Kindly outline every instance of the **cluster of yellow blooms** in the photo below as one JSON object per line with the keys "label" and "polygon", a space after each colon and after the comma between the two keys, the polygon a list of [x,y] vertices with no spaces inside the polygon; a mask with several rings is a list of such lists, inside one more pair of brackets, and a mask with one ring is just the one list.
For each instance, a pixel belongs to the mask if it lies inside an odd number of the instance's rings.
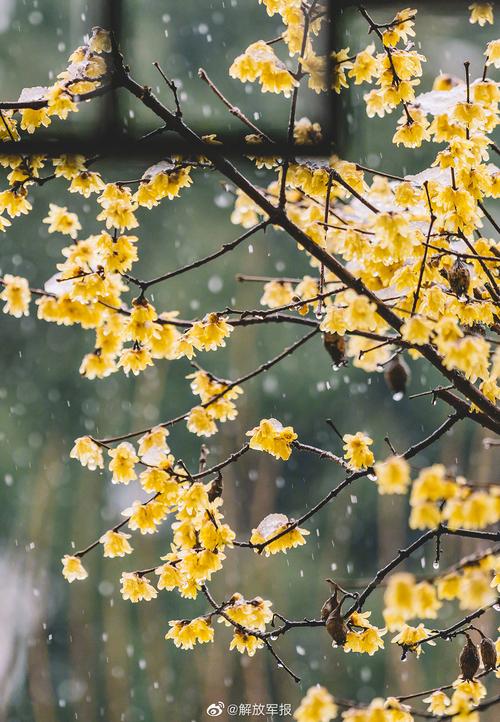
{"label": "cluster of yellow blooms", "polygon": [[[161,426],[152,429],[140,439],[137,451],[131,443],[124,441],[109,451],[109,469],[112,473],[112,483],[127,485],[138,478],[142,489],[154,495],[146,502],[135,501],[130,508],[123,511],[131,531],[139,530],[141,534],[154,534],[168,515],[175,513],[175,520],[172,525],[173,539],[170,552],[161,559],[166,562],[155,569],[158,578],[158,589],[178,589],[183,597],[195,598],[203,583],[215,572],[221,570],[225,547],[231,547],[236,534],[225,522],[221,513],[222,499],[219,491],[210,485],[189,479],[183,466],[176,464],[166,440],[169,431]],[[156,596],[156,590],[142,573],[125,573],[122,578],[122,595],[133,602],[152,599]],[[90,469],[104,468],[103,449],[88,436],[76,440],[71,456]],[[128,535],[115,528],[105,533],[99,540],[107,557],[123,556],[132,552]],[[81,562],[66,556],[64,563],[64,574],[69,581],[83,577],[75,575],[80,570]],[[146,468],[140,474],[136,471],[139,463]]]}
{"label": "cluster of yellow blooms", "polygon": [[223,422],[236,419],[237,410],[234,400],[244,392],[238,384],[229,386],[200,369],[186,377],[192,380],[190,385],[194,394],[199,395],[202,405],[196,406],[190,411],[187,421],[188,430],[200,436],[208,437],[217,432],[216,420]]}
{"label": "cluster of yellow blooms", "polygon": [[[469,681],[458,678],[453,684],[451,698],[443,691],[439,689],[423,700],[428,706],[428,712],[438,718],[442,716],[451,717],[455,722],[478,719],[477,713],[474,714],[474,709],[486,695],[486,687],[478,680]],[[341,714],[342,718],[347,722],[413,722],[414,714],[411,706],[405,704],[396,697],[374,698],[369,705],[362,707],[352,706]],[[310,688],[294,713],[294,719],[298,722],[329,722],[338,716],[338,705],[332,695],[323,686],[317,685]]]}
{"label": "cluster of yellow blooms", "polygon": [[291,446],[298,437],[291,426],[284,427],[277,419],[272,418],[270,419],[263,419],[257,427],[247,432],[250,437],[249,447],[252,449],[264,451],[272,455],[278,459],[288,460],[291,454]]}
{"label": "cluster of yellow blooms", "polygon": [[[416,619],[436,619],[444,601],[458,600],[460,609],[472,610],[495,603],[498,593],[499,583],[498,570],[500,566],[500,557],[494,554],[486,554],[482,559],[465,563],[455,570],[448,571],[429,580],[417,581],[413,574],[406,572],[395,573],[390,576],[384,596],[384,606],[383,613],[385,624],[390,631],[404,631],[408,638],[417,628],[407,626],[407,622]],[[419,624],[423,639],[428,632]]]}
{"label": "cluster of yellow blooms", "polygon": [[[364,95],[368,117],[381,117],[399,107],[402,113],[393,137],[394,144],[414,149],[426,142],[446,145],[438,150],[430,168],[403,178],[376,174],[337,156],[324,160],[249,157],[258,168],[270,171],[271,180],[262,191],[273,204],[282,196],[286,216],[316,244],[344,264],[364,286],[364,294],[342,284],[332,272],[321,267],[321,276],[271,280],[264,285],[260,303],[272,312],[283,308],[305,317],[315,311],[324,339],[341,343],[339,352],[367,372],[380,371],[400,350],[416,361],[425,346],[442,359],[445,368],[472,382],[492,404],[499,400],[500,350],[487,335],[498,327],[497,300],[499,242],[481,230],[488,215],[482,201],[500,197],[500,172],[490,161],[491,135],[498,125],[499,86],[487,73],[500,65],[500,40],[487,44],[483,76],[470,81],[440,74],[430,92],[417,95],[425,57],[411,46],[417,10],[404,8],[388,23],[376,27],[380,53],[374,41],[352,56],[350,48],[341,48],[330,59],[317,53],[316,38],[327,18],[323,8],[296,0],[259,0],[270,16],[279,15],[285,28],[280,38],[299,68],[294,73],[266,41],[253,42],[231,65],[229,75],[244,82],[258,82],[262,91],[293,96],[303,76],[315,93],[365,83],[375,86]],[[43,220],[48,232],[69,237],[56,273],[41,290],[31,289],[26,279],[8,273],[1,278],[3,311],[17,318],[27,315],[34,294],[39,318],[61,325],[78,325],[93,333],[93,349],[83,358],[79,372],[88,379],[103,378],[119,370],[136,376],[159,360],[193,359],[196,353],[222,349],[234,330],[229,313],[210,312],[194,321],[179,321],[177,310],[160,312],[146,296],[150,284],[129,276],[139,257],[138,213],[175,198],[192,184],[192,171],[208,159],[171,157],[148,168],[136,182],[106,182],[83,155],[62,155],[52,160],[54,177],[68,181],[68,191],[96,201],[97,233],[83,233],[79,217],[68,207],[51,203]],[[70,583],[88,577],[81,558],[89,549],[100,545],[106,558],[125,557],[133,552],[128,531],[154,535],[168,518],[172,519],[170,550],[153,569],[123,572],[121,579],[121,597],[134,603],[154,600],[163,589],[193,600],[221,567],[237,536],[222,515],[222,489],[218,479],[203,483],[204,473],[192,476],[170,451],[168,422],[148,430],[134,446],[125,435],[115,447],[87,436],[76,439],[70,455],[91,471],[108,469],[113,484],[137,483],[152,498],[134,501],[123,513],[125,520],[106,531],[91,548],[62,557],[63,575]],[[353,612],[346,621],[343,651],[372,655],[384,647],[384,634],[396,632],[391,642],[419,655],[432,632],[417,620],[435,619],[445,600],[457,600],[466,611],[494,603],[500,584],[500,557],[492,553],[427,581],[405,572],[390,575],[384,598],[384,629],[369,622],[370,612]],[[412,482],[409,461],[397,454],[376,462],[367,433],[343,434],[343,457],[334,459],[354,477],[371,474],[381,494],[409,494],[411,529],[484,529],[500,520],[500,494],[495,486],[477,487],[438,464],[422,469]],[[19,140],[19,129],[30,133],[78,110],[78,103],[102,88],[110,70],[106,57],[113,49],[109,33],[96,27],[87,43],[74,51],[52,87],[24,89],[18,110],[1,111],[0,140]],[[238,592],[214,611],[191,620],[171,620],[166,637],[182,650],[214,640],[213,618],[235,629],[229,648],[252,656],[267,643],[266,626],[273,621],[272,603],[259,597],[247,600]],[[182,416],[190,433],[210,438],[222,423],[236,419],[241,387],[198,368],[186,377],[199,402]],[[38,181],[48,159],[43,156],[4,155],[0,159],[10,187],[0,192],[0,232],[6,232],[12,220],[33,210],[27,190]],[[252,532],[249,546],[267,556],[303,545],[309,532],[284,514],[267,515]],[[473,711],[486,692],[479,680],[456,680],[450,698],[440,689],[427,698],[430,713],[475,721]],[[287,462],[300,445],[294,428],[267,417],[247,433],[248,447]],[[347,709],[342,715],[347,722],[412,722],[411,708],[391,697]],[[328,722],[337,716],[339,705],[324,687],[311,687],[293,716],[299,722]],[[230,221],[247,229],[270,217],[238,187]],[[321,138],[321,126],[302,117],[289,129],[298,144]],[[494,21],[492,3],[472,3],[470,21],[481,26]],[[390,326],[380,313],[380,303],[398,319],[389,343],[384,340]],[[142,289],[138,297],[125,301],[132,281]],[[306,258],[315,272],[321,265],[310,253]],[[249,148],[260,140],[255,135],[246,137]]]}
{"label": "cluster of yellow blooms", "polygon": [[[398,46],[414,36],[415,9],[400,11],[382,34],[383,52],[376,54],[373,43],[350,60],[348,47],[337,54],[337,86],[346,86],[348,76],[356,83],[377,81],[378,87],[365,96],[368,113],[382,115],[403,103],[405,111],[393,141],[414,148],[425,140],[448,146],[437,153],[432,169],[398,182],[375,176],[370,186],[356,165],[333,158],[327,165],[306,161],[290,165],[287,176],[287,213],[292,220],[326,250],[355,265],[357,273],[369,289],[382,296],[387,288],[397,295],[398,311],[403,314],[402,339],[409,344],[411,357],[418,357],[418,346],[432,342],[449,368],[459,370],[493,402],[499,398],[498,377],[500,366],[500,354],[481,333],[480,329],[494,324],[495,306],[487,287],[497,274],[498,241],[483,234],[472,236],[483,224],[482,200],[500,197],[500,175],[495,165],[488,164],[490,142],[488,137],[498,124],[499,85],[485,76],[469,83],[446,76],[437,78],[432,92],[415,97],[415,87],[420,83],[422,54]],[[325,332],[343,335],[352,331],[383,333],[389,326],[377,314],[376,305],[349,289],[324,300],[326,312],[320,328]],[[342,217],[337,225],[325,229],[323,204],[332,170],[381,212],[372,213],[355,198],[342,207]],[[391,356],[391,347],[363,337],[352,336],[346,346],[346,355],[354,358],[354,364],[368,371],[375,371]],[[272,281],[267,284],[261,302],[273,309],[304,297],[302,289],[287,282]],[[259,211],[246,195],[238,193],[232,220],[248,228],[259,219]],[[471,22],[489,23],[492,10],[490,4],[473,4]],[[485,52],[487,66],[500,67],[500,41],[490,41]],[[349,192],[333,178],[329,198],[349,198]],[[431,209],[434,216],[432,243],[425,247],[425,224]],[[269,11],[283,13],[289,3],[272,3]],[[266,188],[270,197],[277,195],[274,181]],[[420,282],[419,275],[425,249],[426,261]],[[415,309],[413,305],[417,285],[420,291]],[[326,281],[335,282],[335,278],[326,271]],[[308,288],[314,295],[314,287],[305,276]]]}
{"label": "cluster of yellow blooms", "polygon": [[445,523],[452,529],[462,528],[471,529],[481,529],[499,522],[500,516],[500,493],[499,488],[493,485],[485,489],[470,487],[463,477],[451,478],[447,475],[445,467],[440,463],[421,470],[412,485],[410,499],[412,509],[409,521],[411,528],[417,529],[434,528],[440,523]]}
{"label": "cluster of yellow blooms", "polygon": [[250,542],[255,545],[260,545],[265,543],[264,552],[266,556],[273,555],[281,551],[285,551],[289,548],[293,548],[305,544],[304,537],[310,533],[306,530],[293,526],[288,532],[286,531],[294,522],[288,519],[287,515],[273,513],[267,516],[261,521],[257,528],[253,529]]}

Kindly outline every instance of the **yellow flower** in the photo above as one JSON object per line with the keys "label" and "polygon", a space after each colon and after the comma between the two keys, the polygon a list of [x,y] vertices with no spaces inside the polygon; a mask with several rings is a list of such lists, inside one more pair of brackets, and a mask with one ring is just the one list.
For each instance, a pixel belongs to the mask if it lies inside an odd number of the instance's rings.
{"label": "yellow flower", "polygon": [[464,101],[456,104],[453,113],[454,119],[466,125],[470,128],[474,128],[480,125],[484,120],[485,115],[482,106],[478,104]]}
{"label": "yellow flower", "polygon": [[157,586],[159,590],[165,589],[171,591],[182,584],[183,579],[179,570],[173,564],[167,563],[155,569],[155,572],[159,577]]}
{"label": "yellow flower", "polygon": [[371,467],[374,462],[374,455],[368,447],[374,442],[371,438],[362,432],[358,432],[355,434],[346,434],[343,436],[345,456],[349,463],[350,467],[356,470]]}
{"label": "yellow flower", "polygon": [[493,6],[490,2],[473,2],[468,8],[471,12],[469,20],[470,23],[478,23],[482,28],[487,23],[492,24],[494,23]]}
{"label": "yellow flower", "polygon": [[299,706],[294,713],[294,719],[298,722],[329,722],[337,717],[338,712],[338,708],[332,695],[323,687],[318,685],[309,688]]}
{"label": "yellow flower", "polygon": [[235,649],[242,654],[246,653],[248,656],[252,657],[258,649],[264,647],[264,641],[256,636],[237,630],[236,630],[230,644],[229,650]]}
{"label": "yellow flower", "polygon": [[218,524],[216,527],[210,519],[202,524],[199,534],[200,543],[207,549],[211,551],[222,550],[227,546],[232,547],[232,543],[236,536],[234,531],[230,528],[228,524]]}
{"label": "yellow flower", "polygon": [[121,593],[124,600],[129,600],[134,603],[136,603],[142,600],[149,601],[157,597],[157,591],[150,583],[147,578],[136,573],[132,572],[124,572],[121,577]]}
{"label": "yellow flower", "polygon": [[51,120],[47,108],[34,109],[26,108],[21,110],[21,121],[20,125],[21,129],[25,130],[30,134],[34,133],[37,128],[41,126],[46,127],[50,126]]}
{"label": "yellow flower", "polygon": [[405,572],[391,574],[384,596],[384,603],[386,607],[396,611],[403,619],[408,619],[414,616],[415,605],[414,604],[414,598],[415,580],[413,575]]}
{"label": "yellow flower", "polygon": [[184,556],[182,562],[182,571],[196,582],[202,582],[206,580],[210,580],[212,574],[218,571],[222,568],[222,562],[226,556],[220,551],[214,552],[206,549],[199,552],[192,550],[188,551]]}
{"label": "yellow flower", "polygon": [[71,583],[76,580],[82,580],[88,577],[88,573],[83,566],[80,557],[76,556],[65,555],[62,559],[63,569],[62,573],[66,580]]}
{"label": "yellow flower", "polygon": [[187,337],[194,347],[198,349],[207,351],[216,349],[225,346],[225,338],[229,337],[230,334],[234,328],[223,318],[216,313],[210,313],[205,316],[203,320],[195,322],[187,333]]}
{"label": "yellow flower", "polygon": [[131,481],[137,479],[137,475],[135,471],[135,465],[139,460],[132,445],[128,442],[122,442],[115,449],[110,449],[108,453],[112,460],[109,464],[109,470],[113,472],[112,483],[122,483],[127,485]]}
{"label": "yellow flower", "polygon": [[75,240],[81,227],[78,217],[75,213],[68,212],[66,207],[60,207],[55,204],[51,203],[49,205],[49,213],[43,220],[43,222],[49,224],[48,233],[59,232],[68,235]]}
{"label": "yellow flower", "polygon": [[266,451],[278,459],[288,460],[291,454],[291,445],[298,437],[291,426],[285,427],[275,418],[261,420],[258,426],[247,432],[246,435],[251,437],[249,444],[251,449]]}
{"label": "yellow flower", "polygon": [[347,291],[344,295],[344,299],[348,304],[348,308],[346,312],[347,329],[351,330],[367,330],[371,331],[375,330],[377,326],[376,305],[365,296],[359,295],[352,291]]}
{"label": "yellow flower", "polygon": [[460,579],[460,587],[458,596],[460,609],[466,610],[478,608],[494,602],[496,596],[494,591],[490,585],[490,575],[483,572],[482,570],[472,567],[471,569],[467,569]]}
{"label": "yellow flower", "polygon": [[283,93],[285,97],[289,97],[292,90],[298,83],[275,54],[273,48],[263,41],[257,41],[249,46],[244,53],[236,58],[229,69],[229,76],[244,82],[253,82],[257,80],[261,83],[262,92]]}
{"label": "yellow flower", "polygon": [[130,188],[113,184],[107,184],[98,200],[102,208],[101,213],[97,216],[97,220],[105,222],[108,229],[115,228],[120,230],[136,228],[139,225],[134,213],[138,206],[137,202],[132,196]]}
{"label": "yellow flower", "polygon": [[207,508],[209,501],[207,490],[203,484],[199,482],[195,482],[188,487],[181,496],[179,503],[179,507],[186,510],[190,515],[194,515],[200,511]]}
{"label": "yellow flower", "polygon": [[442,605],[437,596],[436,588],[430,582],[421,582],[415,586],[414,593],[414,604],[415,602],[414,616],[429,619],[429,618],[436,619],[438,611]]}
{"label": "yellow flower", "polygon": [[132,553],[133,549],[128,541],[130,535],[125,533],[110,530],[100,537],[99,542],[104,546],[104,557],[112,558],[117,557],[122,557],[128,554]]}
{"label": "yellow flower", "polygon": [[413,37],[415,36],[415,32],[413,28],[414,24],[413,19],[417,12],[415,9],[407,8],[400,11],[395,15],[393,22],[390,25],[388,29],[383,32],[382,40],[384,45],[387,47],[394,47],[401,40],[408,42],[409,36]]}
{"label": "yellow flower", "polygon": [[[397,644],[402,647],[404,651],[411,651],[416,653],[417,657],[421,654],[422,650],[420,642],[430,636],[431,633],[422,623],[415,627],[404,624],[399,634],[394,637],[390,642]],[[435,641],[429,641],[428,644],[435,646]]]}
{"label": "yellow flower", "polygon": [[447,709],[450,704],[450,700],[446,694],[442,691],[438,690],[434,692],[429,696],[423,699],[423,702],[428,704],[428,711],[435,715],[443,715],[447,714]]}
{"label": "yellow flower", "polygon": [[360,84],[363,82],[370,82],[372,78],[376,75],[378,63],[373,54],[375,50],[375,46],[373,43],[357,54],[351,69],[348,71],[348,76],[353,78],[356,85]]}
{"label": "yellow flower", "polygon": [[[480,680],[463,680],[459,678],[453,682],[453,687],[456,692],[470,700],[475,706],[485,697],[487,692],[485,687]],[[456,700],[452,697],[452,703]]]}
{"label": "yellow flower", "polygon": [[[256,597],[251,600],[245,600],[241,594],[235,593],[231,598],[228,605],[225,609],[226,615],[233,621],[248,629],[257,630],[261,632],[265,632],[266,626],[273,618],[273,613],[271,609],[272,602],[265,600],[260,597]],[[230,622],[221,616],[218,621],[223,623],[227,626],[230,626]]]}
{"label": "yellow flower", "polygon": [[436,582],[438,598],[444,600],[452,600],[458,597],[460,589],[460,575],[452,573],[438,578]]}
{"label": "yellow flower", "polygon": [[[28,214],[32,209],[31,203],[28,201],[27,196],[28,191],[26,187],[23,186],[14,190],[7,190],[0,192],[0,213],[5,209],[11,218]],[[6,225],[10,225],[10,223],[5,219],[1,222]]]}
{"label": "yellow flower", "polygon": [[11,225],[11,222],[6,218],[0,215],[0,232],[5,232],[5,229]]}
{"label": "yellow flower", "polygon": [[290,283],[286,282],[270,281],[264,285],[264,292],[260,300],[261,304],[270,308],[276,308],[280,306],[291,304],[294,296],[293,289]]}
{"label": "yellow flower", "polygon": [[307,117],[303,117],[294,123],[294,139],[297,144],[312,144],[321,140],[322,136],[320,123],[312,122]]}
{"label": "yellow flower", "polygon": [[377,486],[380,494],[405,494],[410,483],[410,467],[408,463],[404,458],[393,456],[387,459],[383,462],[377,462],[374,466]]}
{"label": "yellow flower", "polygon": [[142,179],[137,192],[134,197],[138,204],[147,208],[151,208],[157,205],[161,199],[166,197],[172,199],[178,196],[181,189],[185,187],[189,187],[192,183],[189,166],[181,168],[163,162],[147,170]]}
{"label": "yellow flower", "polygon": [[165,636],[165,639],[172,639],[176,647],[184,649],[193,649],[195,643],[205,643],[212,642],[214,637],[214,630],[209,620],[203,616],[190,621],[184,620],[174,620],[169,622],[171,628]]}
{"label": "yellow flower", "polygon": [[440,522],[442,518],[442,515],[438,505],[430,502],[423,502],[421,503],[412,504],[412,510],[410,515],[409,524],[410,528],[422,530],[427,528],[431,529],[436,527]]}
{"label": "yellow flower", "polygon": [[486,64],[488,66],[493,64],[497,70],[500,66],[500,39],[490,41],[487,45],[486,50],[484,54],[487,57]]}
{"label": "yellow flower", "polygon": [[13,110],[3,110],[0,122],[0,140],[5,141],[18,141],[20,138],[19,134],[17,130],[17,121],[12,117],[14,112]]}
{"label": "yellow flower", "polygon": [[144,300],[142,303],[134,302],[129,318],[126,325],[126,339],[137,343],[144,343],[149,341],[155,331],[155,325],[154,323],[157,319],[157,314],[155,308]]}
{"label": "yellow flower", "polygon": [[2,279],[3,290],[0,294],[0,299],[6,302],[2,311],[17,318],[29,315],[29,305],[31,298],[31,294],[27,279],[15,275],[7,274]]}
{"label": "yellow flower", "polygon": [[135,375],[137,375],[148,367],[154,365],[152,360],[150,351],[144,347],[135,347],[123,349],[118,361],[118,367],[122,367],[127,377],[131,371]]}
{"label": "yellow flower", "polygon": [[[261,544],[283,532],[294,522],[285,515],[281,514],[269,514],[260,523],[257,528],[252,530],[252,534],[250,540],[251,543],[257,545]],[[295,527],[274,541],[270,543],[263,549],[266,556],[273,555],[281,551],[286,552],[287,549],[302,545],[306,543],[304,537],[310,533],[307,530]]]}
{"label": "yellow flower", "polygon": [[92,52],[97,53],[110,53],[112,49],[111,39],[109,31],[106,30],[100,27],[94,27],[89,43],[89,48]]}
{"label": "yellow flower", "polygon": [[53,163],[55,170],[55,177],[63,177],[68,180],[72,180],[74,178],[80,173],[86,170],[85,162],[86,160],[84,156],[79,154],[64,154],[60,156],[53,158]]}
{"label": "yellow flower", "polygon": [[[147,493],[158,492],[167,495],[169,499],[174,504],[177,500],[180,489],[180,485],[175,480],[171,479],[167,471],[160,468],[148,468],[141,473],[139,477],[142,487]],[[173,458],[168,457],[168,464]]]}
{"label": "yellow flower", "polygon": [[201,406],[192,407],[187,420],[187,427],[190,432],[202,436],[209,437],[217,432],[217,426],[210,412],[210,408],[205,408]]}
{"label": "yellow flower", "polygon": [[86,198],[89,198],[92,193],[99,192],[104,187],[104,183],[98,173],[84,170],[73,177],[72,181],[69,187],[69,191],[73,193],[78,193],[82,195]]}
{"label": "yellow flower", "polygon": [[420,146],[424,140],[430,140],[429,124],[426,120],[420,121],[414,120],[411,122],[405,122],[403,117],[403,120],[393,137],[393,142],[397,145],[401,144],[408,148],[415,148]]}
{"label": "yellow flower", "polygon": [[138,260],[138,253],[135,244],[139,238],[132,236],[121,235],[114,239],[108,233],[104,232],[98,237],[98,247],[103,256],[103,265],[107,271],[121,273],[130,271],[134,262]]}
{"label": "yellow flower", "polygon": [[346,333],[347,327],[346,310],[344,309],[338,308],[332,305],[327,308],[324,318],[320,325],[320,331],[331,333],[336,333],[342,336]]}
{"label": "yellow flower", "polygon": [[47,95],[48,105],[47,110],[49,115],[56,115],[63,120],[67,119],[69,112],[78,112],[78,107],[74,102],[72,96],[65,88],[57,84],[48,89]]}
{"label": "yellow flower", "polygon": [[371,656],[380,649],[384,648],[384,643],[381,637],[386,633],[386,629],[379,629],[373,625],[369,625],[361,631],[349,630],[347,634],[347,639],[343,648],[345,652],[365,653]]}
{"label": "yellow flower", "polygon": [[167,505],[159,499],[143,503],[138,501],[134,501],[131,507],[122,512],[124,516],[130,516],[128,524],[129,528],[133,531],[139,529],[142,534],[152,534],[157,532],[157,527],[167,515],[168,511]]}
{"label": "yellow flower", "polygon": [[401,335],[404,340],[417,345],[422,345],[428,343],[433,329],[432,324],[424,318],[417,316],[413,316],[405,321],[401,329]]}
{"label": "yellow flower", "polygon": [[104,378],[108,376],[116,370],[116,365],[114,359],[111,355],[100,353],[91,353],[85,355],[79,369],[80,374],[91,380],[95,378]]}
{"label": "yellow flower", "polygon": [[89,470],[95,470],[97,467],[102,469],[104,465],[102,448],[98,445],[88,436],[76,438],[73,448],[70,453],[70,457],[78,460],[85,467],[89,468]]}

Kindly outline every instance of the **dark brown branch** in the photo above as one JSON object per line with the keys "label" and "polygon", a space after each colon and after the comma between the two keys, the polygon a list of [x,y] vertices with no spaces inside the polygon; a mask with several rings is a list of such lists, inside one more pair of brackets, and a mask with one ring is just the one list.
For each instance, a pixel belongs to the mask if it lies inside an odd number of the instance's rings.
{"label": "dark brown branch", "polygon": [[[314,257],[321,262],[344,283],[361,295],[365,295],[376,305],[378,314],[392,327],[399,331],[402,324],[401,319],[380,299],[334,257],[315,243],[312,239],[289,219],[283,208],[276,207],[263,195],[222,155],[217,147],[205,142],[158,101],[149,88],[142,87],[133,80],[122,64],[119,80],[121,84],[164,121],[195,149],[210,159],[217,169],[252,199],[270,218],[271,222],[281,226],[289,235]],[[500,421],[500,411],[469,381],[459,371],[447,369],[439,355],[430,344],[419,346],[420,353],[446,377],[454,384],[456,388],[479,407],[487,416],[496,421]]]}
{"label": "dark brown branch", "polygon": [[223,244],[219,250],[184,266],[162,275],[148,281],[138,282],[143,286],[145,290],[151,286],[170,279],[187,272],[200,267],[233,250],[244,241],[260,230],[265,229],[270,221],[262,221],[248,230],[233,241]]}
{"label": "dark brown branch", "polygon": [[[203,68],[199,68],[198,75],[222,102],[228,109],[230,113],[248,127],[261,138],[265,140],[269,143],[273,143],[272,139],[255,125],[241,110],[241,109],[231,103],[223,94],[209,77],[205,70]],[[249,151],[253,146],[249,144]]]}

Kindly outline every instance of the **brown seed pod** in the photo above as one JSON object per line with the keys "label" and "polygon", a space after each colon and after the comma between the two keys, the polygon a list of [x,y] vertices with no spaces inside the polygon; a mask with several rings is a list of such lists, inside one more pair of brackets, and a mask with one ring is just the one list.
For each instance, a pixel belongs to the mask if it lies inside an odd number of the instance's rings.
{"label": "brown seed pod", "polygon": [[396,399],[400,399],[405,394],[407,385],[410,379],[411,375],[409,367],[401,356],[397,354],[386,366],[384,372],[384,377],[387,385]]}
{"label": "brown seed pod", "polygon": [[480,644],[480,652],[481,658],[485,671],[489,671],[495,669],[497,662],[497,654],[494,642],[488,637],[483,637]]}
{"label": "brown seed pod", "polygon": [[222,475],[219,473],[217,477],[213,481],[210,486],[208,490],[208,498],[210,502],[214,501],[214,500],[222,495],[223,489],[223,484]]}
{"label": "brown seed pod", "polygon": [[323,343],[325,348],[332,360],[334,367],[340,367],[346,365],[345,352],[345,342],[344,337],[336,333],[329,333],[327,332],[323,334]]}
{"label": "brown seed pod", "polygon": [[470,283],[470,271],[460,258],[458,256],[448,272],[448,280],[451,288],[456,295],[460,297],[467,294]]}
{"label": "brown seed pod", "polygon": [[329,615],[326,621],[326,628],[335,643],[339,646],[343,646],[347,639],[347,634],[348,630],[340,611],[340,607],[338,605]]}
{"label": "brown seed pod", "polygon": [[321,611],[320,615],[322,620],[325,621],[329,616],[333,610],[334,609],[333,596],[330,596],[324,603],[321,609]]}
{"label": "brown seed pod", "polygon": [[324,603],[321,610],[321,618],[324,622],[338,605],[338,588],[336,584],[330,579],[324,580],[331,586],[332,590],[332,594]]}
{"label": "brown seed pod", "polygon": [[467,639],[466,643],[460,654],[459,661],[461,674],[464,680],[473,680],[479,668],[480,660],[479,654],[476,646],[467,634]]}

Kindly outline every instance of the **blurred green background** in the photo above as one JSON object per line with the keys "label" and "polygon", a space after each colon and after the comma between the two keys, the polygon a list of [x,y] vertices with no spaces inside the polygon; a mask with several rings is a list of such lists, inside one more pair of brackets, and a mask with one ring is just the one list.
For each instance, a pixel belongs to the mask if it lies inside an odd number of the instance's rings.
{"label": "blurred green background", "polygon": [[[194,402],[185,377],[191,370],[188,361],[161,362],[136,379],[118,375],[91,383],[77,374],[80,360],[92,347],[92,333],[38,322],[33,315],[20,321],[2,315],[0,375],[0,719],[12,722],[139,722],[204,720],[210,702],[290,703],[294,708],[310,683],[324,683],[334,695],[366,701],[377,695],[414,691],[455,679],[460,641],[439,645],[418,663],[413,658],[403,665],[393,644],[373,658],[334,651],[324,630],[291,631],[276,648],[303,680],[297,687],[264,650],[250,660],[228,650],[230,631],[217,624],[215,643],[184,653],[163,639],[169,619],[195,616],[207,610],[205,600],[182,600],[174,593],[161,592],[157,600],[135,606],[120,599],[120,571],[149,567],[170,549],[168,523],[154,537],[134,537],[135,556],[124,560],[103,560],[99,548],[86,558],[89,579],[69,586],[60,575],[60,556],[85,545],[115,523],[122,509],[141,496],[137,488],[111,487],[108,473],[91,473],[67,458],[74,438],[89,433],[102,437],[154,424],[182,412]],[[228,79],[227,70],[234,57],[255,39],[276,37],[280,24],[253,0],[187,0],[179,4],[153,0],[126,1],[126,54],[135,76],[171,101],[151,62],[158,59],[172,77],[182,80],[186,116],[204,130],[238,128],[195,74],[202,64],[224,92],[266,129],[280,128],[288,115],[288,103]],[[239,416],[209,442],[213,464],[239,447],[246,431],[263,417],[274,416],[294,425],[301,441],[340,450],[324,419],[332,417],[344,433],[365,429],[375,440],[375,455],[386,456],[385,433],[401,451],[444,420],[448,408],[427,398],[394,403],[380,373],[368,375],[350,366],[335,373],[318,337],[269,372],[250,382],[238,404]],[[235,592],[272,599],[275,609],[290,618],[316,617],[327,594],[326,576],[352,585],[370,576],[409,539],[407,498],[378,497],[374,483],[364,478],[312,520],[306,547],[266,560],[244,549],[229,551],[223,571],[215,575],[211,590],[219,601]],[[97,2],[0,0],[0,83],[2,98],[15,98],[24,85],[49,84],[98,17]],[[215,174],[196,173],[195,185],[178,200],[139,214],[140,262],[136,274],[146,279],[202,256],[239,234],[229,221],[232,200]],[[230,305],[256,308],[262,287],[235,282],[235,273],[299,276],[309,270],[304,257],[284,235],[268,230],[207,267],[155,288],[154,302],[160,310],[178,309],[185,319]],[[296,452],[286,465],[253,451],[225,472],[224,515],[241,540],[272,510],[298,516],[341,479],[339,468]],[[24,275],[37,287],[54,273],[65,238],[48,234],[42,223],[50,200],[79,213],[84,235],[98,231],[96,203],[69,194],[59,180],[33,192],[34,213],[16,220],[0,241],[0,272]],[[428,57],[422,87],[427,91],[440,69],[461,77],[464,59],[471,60],[473,78],[482,72],[482,51],[495,32],[468,24],[467,2],[429,11],[419,2],[418,47]],[[345,97],[346,158],[397,173],[422,171],[436,149],[394,151],[390,142],[397,116],[367,122],[360,89]],[[274,355],[304,332],[298,327],[277,325],[236,329],[227,348],[216,354],[200,354],[197,361],[218,374],[234,379]],[[416,469],[438,459],[480,482],[491,479],[494,451],[483,451],[479,427],[465,423],[415,460]],[[170,436],[174,454],[195,468],[200,442],[179,425]],[[106,180],[134,178],[148,165],[124,160],[96,164]],[[366,25],[348,10],[342,30],[353,53],[367,44]],[[134,102],[123,99],[123,120],[135,131],[157,127]],[[429,388],[439,380],[422,364],[412,363],[411,393]],[[444,565],[478,548],[474,541],[444,543]],[[428,548],[407,564],[414,572],[432,574],[433,549]],[[317,97],[305,92],[299,102],[298,117],[320,113]],[[91,126],[94,110],[87,105],[72,122]],[[438,626],[449,624],[459,611],[446,602]],[[380,596],[372,597],[373,621],[381,625]],[[395,6],[374,12],[376,18],[390,20]],[[260,184],[271,180],[267,172],[256,172]]]}

